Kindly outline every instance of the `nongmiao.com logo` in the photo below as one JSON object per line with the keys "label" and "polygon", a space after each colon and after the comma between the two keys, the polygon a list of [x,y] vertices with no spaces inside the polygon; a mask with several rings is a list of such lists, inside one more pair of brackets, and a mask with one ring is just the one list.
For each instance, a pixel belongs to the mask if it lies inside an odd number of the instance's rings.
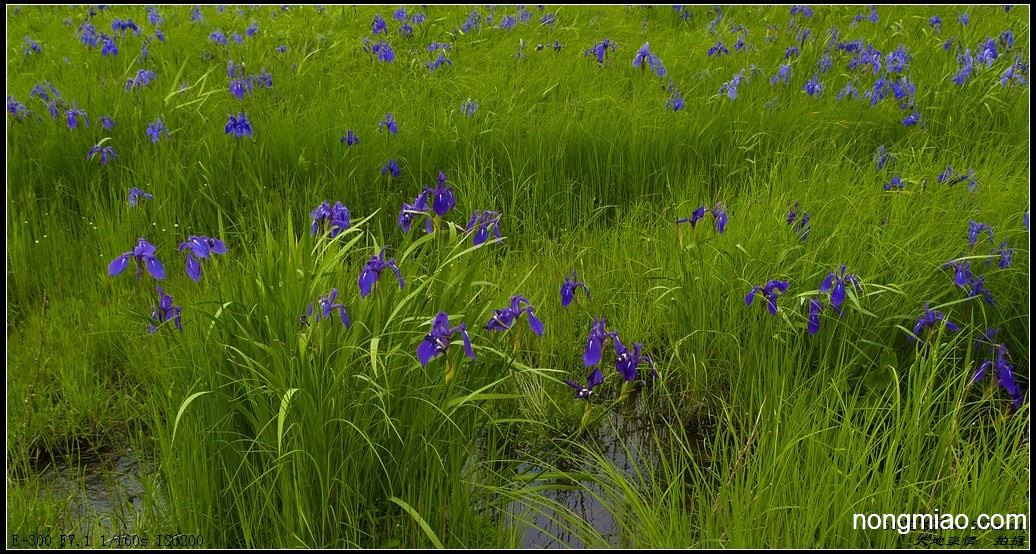
{"label": "nongmiao.com logo", "polygon": [[921,531],[1003,530],[1027,530],[1027,514],[980,514],[973,522],[967,514],[941,513],[937,512],[929,514],[853,514],[853,530],[894,530],[904,535],[916,530]]}

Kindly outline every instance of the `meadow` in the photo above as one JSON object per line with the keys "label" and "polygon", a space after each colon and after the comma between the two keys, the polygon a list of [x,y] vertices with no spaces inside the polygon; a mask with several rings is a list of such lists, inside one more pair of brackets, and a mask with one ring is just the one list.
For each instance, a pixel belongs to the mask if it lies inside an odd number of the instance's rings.
{"label": "meadow", "polygon": [[[922,531],[853,528],[853,514],[1029,514],[1029,6],[672,7],[11,6],[7,7],[7,538],[70,535],[192,538],[207,547],[913,547]],[[95,461],[133,454],[133,493],[104,507],[85,501],[88,475],[100,474],[118,498],[120,477]],[[1025,530],[934,531],[943,538],[971,536],[981,547],[1027,535]],[[67,468],[64,486],[48,476]]]}

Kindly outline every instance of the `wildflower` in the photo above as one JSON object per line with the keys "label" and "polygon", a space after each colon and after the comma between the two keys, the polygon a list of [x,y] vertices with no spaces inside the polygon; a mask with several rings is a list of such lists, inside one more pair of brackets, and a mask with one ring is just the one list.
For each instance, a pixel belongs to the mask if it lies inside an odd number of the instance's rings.
{"label": "wildflower", "polygon": [[396,55],[387,41],[381,41],[374,44],[371,51],[376,55],[381,62],[388,63],[394,61]]}
{"label": "wildflower", "polygon": [[96,32],[96,28],[90,23],[86,21],[83,21],[78,31],[80,41],[86,46],[94,49],[97,45],[99,40]]}
{"label": "wildflower", "polygon": [[67,110],[66,113],[67,124],[70,129],[77,129],[81,117],[85,126],[89,128],[89,121],[84,110],[78,108],[75,102],[73,102],[73,107]]}
{"label": "wildflower", "polygon": [[934,329],[939,321],[945,321],[946,329],[951,332],[955,332],[959,331],[959,327],[953,323],[941,312],[929,309],[928,303],[926,303],[922,314],[917,321],[913,330],[913,334],[910,340],[919,340],[922,330],[929,329]]}
{"label": "wildflower", "polygon": [[134,187],[129,190],[129,203],[130,207],[136,207],[138,200],[142,198],[149,200],[153,198],[153,195],[139,188]]}
{"label": "wildflower", "polygon": [[193,22],[199,22],[203,20],[203,17],[199,6],[195,6],[192,10],[189,19]]}
{"label": "wildflower", "polygon": [[376,35],[379,33],[383,33],[386,35],[388,35],[387,23],[380,14],[376,14],[372,22],[372,35]]}
{"label": "wildflower", "polygon": [[395,259],[384,260],[385,247],[376,255],[372,256],[365,266],[359,277],[358,281],[360,292],[362,298],[368,296],[381,277],[382,272],[386,269],[390,269],[395,273],[401,291],[405,285],[404,280],[396,264]]}
{"label": "wildflower", "polygon": [[710,210],[714,217],[715,222],[715,226],[717,233],[722,234],[724,233],[728,218],[725,208],[722,202],[717,202],[717,204]]}
{"label": "wildflower", "polygon": [[263,67],[258,75],[253,75],[249,77],[249,84],[255,84],[264,88],[268,89],[272,88],[272,75],[265,70]]}
{"label": "wildflower", "polygon": [[591,48],[584,53],[584,56],[594,55],[600,64],[603,64],[608,50],[614,51],[616,47],[615,43],[606,37],[603,41],[597,43]]}
{"label": "wildflower", "polygon": [[102,166],[106,166],[110,160],[112,158],[116,157],[114,150],[111,146],[100,147],[100,143],[90,149],[87,155],[87,159],[92,159],[95,155],[100,154],[99,161]]}
{"label": "wildflower", "polygon": [[830,55],[825,51],[818,62],[818,69],[821,73],[825,73],[830,70],[833,66],[833,61]]}
{"label": "wildflower", "polygon": [[113,277],[118,275],[124,271],[128,266],[131,258],[135,260],[136,264],[136,274],[138,281],[142,274],[142,269],[146,268],[149,273],[156,279],[161,280],[165,278],[164,268],[155,255],[156,250],[155,246],[141,237],[133,250],[122,254],[113,260],[108,267],[108,274]]}
{"label": "wildflower", "polygon": [[840,90],[836,97],[837,100],[840,100],[846,97],[858,98],[859,94],[856,88],[851,81],[846,84],[844,88]]}
{"label": "wildflower", "polygon": [[162,16],[158,13],[157,9],[152,6],[147,6],[148,19],[149,23],[155,26],[160,25],[163,21]]}
{"label": "wildflower", "polygon": [[799,48],[795,46],[790,46],[785,50],[784,59],[787,59],[793,56],[799,56],[800,52]]}
{"label": "wildflower", "polygon": [[478,108],[478,103],[474,101],[469,97],[466,101],[461,104],[461,112],[465,114],[468,117],[473,117]]}
{"label": "wildflower", "polygon": [[236,32],[231,34],[230,38],[237,44],[243,44],[244,38],[238,33]]}
{"label": "wildflower", "polygon": [[397,133],[398,128],[392,112],[386,114],[382,121],[379,122],[378,126],[378,130],[386,129],[390,133],[394,135]]}
{"label": "wildflower", "polygon": [[1027,71],[1028,67],[1027,65],[1022,63],[1020,56],[1016,58],[1015,63],[1008,68],[1001,76],[1001,85],[1006,86],[1013,80],[1022,85],[1026,84],[1026,80],[1023,74]]}
{"label": "wildflower", "polygon": [[610,337],[614,339],[618,337],[615,332],[607,332],[605,327],[606,323],[604,317],[593,321],[584,351],[583,360],[586,367],[597,365],[601,360],[604,342]]}
{"label": "wildflower", "polygon": [[728,55],[731,53],[727,48],[722,42],[723,41],[718,41],[716,44],[708,49],[707,54],[709,56],[715,56]]}
{"label": "wildflower", "polygon": [[426,233],[433,233],[432,221],[430,216],[431,212],[427,205],[428,196],[431,194],[431,189],[425,187],[421,194],[415,199],[414,203],[404,203],[399,214],[397,221],[404,233],[408,233],[412,225],[414,216],[420,214],[426,216],[425,223],[425,227]]}
{"label": "wildflower", "polygon": [[513,296],[510,301],[510,305],[503,309],[495,309],[491,318],[485,327],[487,330],[496,331],[505,331],[510,329],[523,313],[527,314],[530,329],[538,336],[542,336],[544,332],[544,327],[541,321],[537,319],[534,313],[534,308],[528,300],[522,296]]}
{"label": "wildflower", "polygon": [[340,138],[340,142],[350,147],[354,145],[359,143],[358,137],[351,128],[349,129],[345,135]]}
{"label": "wildflower", "polygon": [[820,93],[822,90],[822,84],[819,82],[817,74],[813,74],[815,75],[805,84],[804,89],[810,96],[813,96]]}
{"label": "wildflower", "polygon": [[704,217],[704,216],[708,210],[705,206],[700,206],[692,211],[692,215],[690,217],[677,219],[676,222],[678,224],[686,222],[691,224],[693,229],[696,225],[697,221]]}
{"label": "wildflower", "polygon": [[247,37],[254,37],[258,33],[259,27],[258,23],[256,21],[252,21],[246,29],[245,33]]}
{"label": "wildflower", "polygon": [[998,42],[1005,50],[1013,48],[1015,40],[1014,33],[1010,30],[1005,30],[999,35]]}
{"label": "wildflower", "polygon": [[580,399],[589,400],[594,388],[603,383],[604,378],[600,368],[595,368],[590,374],[587,379],[587,384],[585,387],[575,381],[569,380],[564,380],[565,383],[576,391],[575,398]]}
{"label": "wildflower", "polygon": [[57,90],[51,83],[45,81],[42,83],[37,83],[31,90],[29,94],[30,99],[36,97],[40,98],[43,102],[49,102],[52,94],[55,99],[62,97]]}
{"label": "wildflower", "polygon": [[[156,290],[159,296],[159,302],[157,307],[152,308],[151,315],[151,320],[160,325],[168,321],[173,321],[177,329],[182,332],[183,330],[181,316],[182,306],[177,306],[173,304],[173,300],[171,296],[167,295],[160,285],[156,285]],[[157,332],[158,327],[153,323],[148,325],[147,329],[150,334]]]}
{"label": "wildflower", "polygon": [[738,93],[738,89],[744,76],[744,70],[742,70],[733,76],[731,80],[723,84],[719,92],[722,94],[726,94],[730,100],[736,99]]}
{"label": "wildflower", "polygon": [[193,281],[198,282],[201,276],[201,260],[209,257],[210,253],[221,255],[228,252],[224,242],[220,239],[203,236],[189,236],[186,242],[180,244],[178,250],[181,251],[187,250],[186,257],[186,273]]}
{"label": "wildflower", "polygon": [[667,109],[671,109],[675,112],[682,110],[684,106],[684,99],[679,91],[674,91],[671,95],[667,100],[665,105]]}
{"label": "wildflower", "polygon": [[223,46],[227,45],[228,41],[227,36],[220,30],[218,29],[209,34],[209,40],[219,45]]}
{"label": "wildflower", "polygon": [[771,86],[779,82],[788,83],[790,82],[791,64],[782,64],[778,69],[776,73],[771,77],[770,82]]}
{"label": "wildflower", "polygon": [[473,30],[477,30],[481,17],[476,10],[472,10],[462,26],[461,31],[462,33],[467,34]]}
{"label": "wildflower", "polygon": [[901,45],[886,57],[886,67],[888,72],[893,73],[902,73],[910,59],[906,52],[905,46]]}
{"label": "wildflower", "polygon": [[817,299],[809,298],[809,307],[807,319],[807,330],[810,335],[814,335],[819,331],[820,325],[820,316],[823,310],[823,305],[821,299],[818,297]]}
{"label": "wildflower", "polygon": [[961,65],[961,67],[957,73],[952,77],[953,82],[961,86],[969,79],[974,67],[974,60],[969,50],[966,49],[964,53],[958,56],[958,60]]}
{"label": "wildflower", "polygon": [[839,272],[831,272],[822,282],[819,289],[821,293],[830,293],[831,304],[841,316],[842,310],[842,306],[846,298],[846,284],[850,284],[854,286],[858,292],[862,293],[862,287],[856,274],[846,274],[846,265],[842,264]]}
{"label": "wildflower", "polygon": [[890,182],[884,185],[884,190],[889,191],[893,189],[901,190],[905,190],[905,184],[898,175],[892,178]]}
{"label": "wildflower", "polygon": [[466,232],[470,232],[478,226],[477,230],[473,236],[472,243],[475,246],[484,243],[489,237],[490,232],[488,227],[493,226],[493,235],[497,238],[502,238],[499,228],[500,214],[494,211],[487,211],[476,210],[472,215],[466,227]]}
{"label": "wildflower", "polygon": [[24,55],[28,56],[34,53],[42,53],[42,48],[39,43],[34,40],[28,36],[25,36],[23,40],[24,46],[23,51]]}
{"label": "wildflower", "polygon": [[1000,243],[998,251],[999,257],[997,263],[997,267],[1001,269],[1005,269],[1010,266],[1013,257],[1014,249],[1010,248],[1007,248],[1007,241]]}
{"label": "wildflower", "polygon": [[383,176],[390,173],[393,178],[397,178],[400,176],[401,172],[398,162],[394,159],[390,159],[385,163],[381,169],[381,173]]}
{"label": "wildflower", "polygon": [[958,19],[960,23],[964,26],[968,25],[970,21],[970,17],[968,13],[969,12],[965,12],[961,13]]}
{"label": "wildflower", "polygon": [[986,64],[987,68],[992,66],[993,61],[998,58],[998,53],[996,49],[996,41],[989,37],[978,49],[975,58],[975,62]]}
{"label": "wildflower", "polygon": [[879,172],[883,169],[886,164],[888,160],[888,156],[884,145],[880,145],[874,155],[874,159],[876,163],[877,169]]}
{"label": "wildflower", "polygon": [[251,91],[252,85],[250,80],[240,78],[231,80],[229,86],[229,90],[231,94],[240,100],[243,100],[246,94]]}
{"label": "wildflower", "polygon": [[996,348],[996,353],[993,360],[987,360],[981,364],[971,380],[971,385],[983,379],[990,368],[995,371],[995,375],[998,385],[1004,389],[1008,394],[1012,401],[1012,410],[1017,411],[1020,407],[1024,400],[1022,391],[1013,378],[1012,367],[1007,361],[1007,353],[1005,345],[999,344]]}
{"label": "wildflower", "polygon": [[581,287],[588,300],[590,297],[590,292],[586,283],[578,280],[576,271],[572,269],[570,278],[567,274],[565,281],[561,287],[561,298],[562,306],[566,307],[571,304],[575,297],[575,292]]}
{"label": "wildflower", "polygon": [[279,53],[283,53],[287,52],[288,48],[286,45],[281,44],[277,46],[275,50]]}
{"label": "wildflower", "polygon": [[554,13],[546,13],[541,19],[539,23],[541,26],[548,25],[555,25],[555,17],[556,17]]}
{"label": "wildflower", "polygon": [[938,16],[932,16],[929,20],[929,24],[934,30],[937,35],[941,32],[942,19]]}
{"label": "wildflower", "polygon": [[171,136],[164,122],[160,118],[149,124],[146,130],[147,135],[151,138],[151,143],[157,143],[161,135],[164,134],[168,138]]}
{"label": "wildflower", "polygon": [[316,236],[322,222],[326,220],[330,233],[330,238],[334,239],[342,232],[346,230],[350,227],[350,214],[348,208],[338,201],[332,206],[326,201],[310,211],[310,218],[312,219],[311,234]]}
{"label": "wildflower", "polygon": [[225,128],[225,134],[233,134],[239,139],[245,136],[252,137],[252,128],[246,113],[240,112],[237,117],[229,114],[229,120]]}
{"label": "wildflower", "polygon": [[449,324],[449,316],[444,312],[439,312],[434,319],[429,333],[425,335],[417,350],[417,356],[422,366],[426,366],[431,360],[448,351],[450,344],[450,340],[454,335],[459,333],[462,337],[465,354],[470,359],[475,359],[475,355],[472,349],[470,339],[464,323],[451,328]]}
{"label": "wildflower", "polygon": [[421,12],[416,12],[410,17],[410,22],[415,25],[423,25],[426,19],[426,15]]}
{"label": "wildflower", "polygon": [[116,43],[113,38],[103,33],[100,36],[101,46],[102,44],[101,52],[102,56],[106,57],[109,56],[114,56],[118,54],[118,48]]}
{"label": "wildflower", "polygon": [[954,269],[954,284],[961,288],[966,287],[974,281],[975,277],[970,268],[970,262],[966,261],[950,261],[943,265],[942,269]]}
{"label": "wildflower", "polygon": [[735,51],[742,51],[745,47],[745,37],[743,34],[739,34],[735,42],[734,47]]}
{"label": "wildflower", "polygon": [[146,69],[139,69],[134,77],[127,79],[125,89],[127,91],[138,89],[146,86],[156,79],[156,75],[154,71]]}
{"label": "wildflower", "polygon": [[446,57],[443,51],[439,51],[436,59],[426,64],[430,71],[434,71],[443,65],[452,65],[452,61]]}
{"label": "wildflower", "polygon": [[29,112],[25,105],[16,100],[14,96],[8,95],[7,98],[7,111],[18,120],[22,120],[28,116]]}
{"label": "wildflower", "polygon": [[651,370],[652,376],[658,377],[653,361],[650,355],[646,354],[641,355],[642,345],[634,341],[632,351],[626,348],[621,342],[617,334],[613,338],[613,343],[616,350],[616,370],[622,377],[624,381],[629,382],[637,379],[639,366],[645,362]]}
{"label": "wildflower", "polygon": [[778,310],[777,301],[778,296],[786,291],[789,285],[789,281],[774,280],[770,280],[762,286],[756,286],[752,288],[745,298],[746,305],[751,305],[757,293],[761,293],[767,300],[767,307],[772,315],[776,315]]}
{"label": "wildflower", "polygon": [[456,202],[452,188],[445,185],[446,181],[446,175],[440,170],[437,177],[437,182],[436,187],[433,193],[432,207],[436,214],[441,217],[451,210],[455,206]]}
{"label": "wildflower", "polygon": [[[320,297],[317,302],[320,307],[320,311],[316,313],[314,320],[318,322],[323,319],[331,316],[332,311],[337,311],[343,326],[347,328],[351,326],[351,321],[344,305],[340,303],[335,303],[338,293],[338,288],[332,288],[331,292],[327,295]],[[309,325],[307,319],[314,316],[314,306],[311,302],[308,307],[305,315],[300,318],[304,325]]]}
{"label": "wildflower", "polygon": [[508,15],[503,17],[500,23],[499,27],[504,30],[508,30],[514,28],[517,22],[514,16]]}
{"label": "wildflower", "polygon": [[122,20],[117,18],[112,21],[111,27],[114,32],[118,32],[123,36],[127,30],[132,30],[136,35],[140,32],[139,28],[132,19]]}
{"label": "wildflower", "polygon": [[807,6],[797,6],[793,5],[790,10],[791,16],[801,15],[804,17],[813,17],[813,11],[811,7]]}
{"label": "wildflower", "polygon": [[969,221],[968,238],[969,246],[974,248],[980,233],[985,232],[990,242],[993,242],[993,238],[994,236],[992,226],[972,220]]}

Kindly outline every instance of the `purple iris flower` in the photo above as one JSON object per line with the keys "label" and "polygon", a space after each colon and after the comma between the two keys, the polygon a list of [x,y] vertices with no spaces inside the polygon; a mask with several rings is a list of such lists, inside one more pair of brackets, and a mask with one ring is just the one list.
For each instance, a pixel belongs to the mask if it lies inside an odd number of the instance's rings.
{"label": "purple iris flower", "polygon": [[970,262],[966,261],[950,261],[943,265],[941,269],[953,269],[955,273],[954,280],[954,284],[959,287],[964,288],[970,285],[976,279],[970,268]]}
{"label": "purple iris flower", "polygon": [[566,307],[571,304],[575,297],[575,292],[580,288],[583,290],[587,298],[590,299],[590,292],[586,282],[578,281],[577,272],[573,269],[570,276],[566,275],[565,281],[562,285],[560,290],[562,306]]}
{"label": "purple iris flower", "polygon": [[1005,345],[999,344],[996,348],[996,353],[993,360],[987,360],[981,364],[972,379],[971,383],[973,384],[983,379],[990,368],[995,371],[995,375],[998,385],[1005,389],[1012,401],[1012,410],[1015,411],[1019,409],[1024,400],[1022,391],[1013,378],[1012,366],[1007,361],[1007,353]]}
{"label": "purple iris flower", "polygon": [[584,365],[587,367],[597,365],[601,360],[604,343],[610,336],[613,340],[617,338],[617,333],[606,331],[606,320],[603,318],[594,320],[591,326],[583,356]]}
{"label": "purple iris flower", "polygon": [[999,258],[997,262],[997,267],[1001,269],[1005,269],[1010,266],[1012,261],[1014,250],[1013,248],[1007,248],[1007,243],[1006,241],[999,244]]}
{"label": "purple iris flower", "polygon": [[762,286],[756,286],[752,288],[745,298],[746,305],[751,305],[757,293],[761,293],[767,300],[767,307],[772,315],[776,315],[778,311],[777,300],[778,296],[786,291],[789,285],[789,281],[775,280],[770,280]]}
{"label": "purple iris flower", "polygon": [[964,53],[958,56],[958,61],[960,62],[961,66],[959,70],[952,78],[953,82],[961,86],[969,79],[974,67],[974,60],[970,53],[970,49],[966,49]]}
{"label": "purple iris flower", "polygon": [[726,94],[730,100],[735,100],[738,94],[738,89],[744,77],[744,70],[741,70],[739,73],[735,74],[731,80],[723,84],[719,92],[722,94]]}
{"label": "purple iris flower", "polygon": [[708,210],[705,206],[700,206],[692,211],[692,216],[685,218],[680,218],[676,220],[676,224],[685,223],[690,223],[693,229],[695,227],[697,222],[702,218],[703,218]]}
{"label": "purple iris flower", "polygon": [[388,33],[387,23],[380,14],[376,14],[372,22],[372,34],[375,35],[379,33],[383,33],[387,35]]}
{"label": "purple iris flower", "polygon": [[795,46],[789,46],[785,51],[784,56],[784,60],[794,56],[799,56],[800,52],[799,48]]}
{"label": "purple iris flower", "polygon": [[994,242],[994,236],[992,226],[972,220],[969,221],[968,238],[969,246],[974,248],[979,236],[983,232],[985,232],[989,241]]}
{"label": "purple iris flower", "polygon": [[379,122],[378,126],[378,130],[386,129],[389,133],[393,135],[397,134],[398,129],[394,114],[390,112],[385,115],[382,121]]}
{"label": "purple iris flower", "polygon": [[909,127],[917,124],[921,122],[921,117],[919,113],[916,109],[902,120],[902,124]]}
{"label": "purple iris flower", "polygon": [[820,316],[823,310],[822,298],[819,297],[815,299],[809,299],[809,307],[807,319],[807,330],[810,335],[814,335],[819,331],[820,325]]}
{"label": "purple iris flower", "polygon": [[380,41],[374,44],[371,51],[376,55],[381,62],[388,63],[394,61],[396,55],[387,41]]}
{"label": "purple iris flower", "polygon": [[245,33],[247,37],[254,37],[258,33],[259,27],[258,23],[254,20],[246,29]]}
{"label": "purple iris flower", "polygon": [[814,12],[811,7],[807,6],[792,5],[790,11],[792,16],[798,15],[802,15],[804,17],[812,17]]}
{"label": "purple iris flower", "polygon": [[905,69],[906,65],[910,61],[910,57],[906,52],[905,45],[900,45],[897,49],[886,56],[886,67],[888,72],[893,73],[902,73]]}
{"label": "purple iris flower", "polygon": [[149,273],[156,279],[163,280],[165,277],[164,267],[155,255],[156,250],[155,246],[141,237],[133,250],[122,254],[113,260],[108,267],[108,274],[113,277],[118,275],[124,271],[128,266],[131,258],[135,260],[137,269],[136,274],[138,281],[142,274],[142,269],[146,268]]}
{"label": "purple iris flower", "polygon": [[892,178],[890,182],[884,185],[884,190],[889,191],[893,189],[901,190],[905,190],[905,184],[898,175]]}
{"label": "purple iris flower", "polygon": [[1016,57],[1015,63],[1006,70],[1001,77],[1001,86],[1007,86],[1012,80],[1022,85],[1027,84],[1024,75],[1028,68],[1028,64],[1023,64],[1020,57]]}
{"label": "purple iris flower", "polygon": [[136,206],[140,198],[151,200],[153,197],[153,195],[141,189],[134,187],[129,190],[129,203],[130,207],[136,207]]}
{"label": "purple iris flower", "polygon": [[478,103],[474,101],[469,97],[466,101],[462,103],[460,107],[462,113],[469,117],[473,117],[476,112],[478,108]]}
{"label": "purple iris flower", "polygon": [[995,305],[995,301],[991,293],[985,285],[985,276],[974,279],[970,284],[971,288],[968,291],[968,298],[974,298],[979,296],[983,296],[986,302],[991,305]]}
{"label": "purple iris flower", "polygon": [[338,293],[338,288],[333,288],[329,294],[318,299],[318,303],[320,307],[320,311],[316,313],[314,317],[314,306],[311,302],[308,307],[306,313],[300,319],[304,325],[309,326],[308,319],[312,317],[318,322],[331,316],[332,311],[337,311],[343,326],[347,328],[351,326],[351,321],[344,305],[340,303],[335,303]]}
{"label": "purple iris flower", "polygon": [[604,63],[606,56],[608,50],[614,51],[617,45],[608,38],[606,38],[602,41],[596,44],[584,53],[584,56],[588,56],[592,55],[595,56],[600,64]]}
{"label": "purple iris flower", "polygon": [[888,156],[884,145],[880,145],[874,155],[874,159],[876,163],[877,169],[879,172],[884,168],[888,160]]}
{"label": "purple iris flower", "polygon": [[739,34],[735,42],[734,47],[734,51],[742,51],[745,47],[745,34]]}
{"label": "purple iris flower", "polygon": [[276,51],[279,53],[283,53],[287,52],[288,48],[287,46],[282,44],[276,47]]}
{"label": "purple iris flower", "polygon": [[16,100],[14,97],[9,95],[7,98],[7,111],[19,121],[23,120],[28,116],[29,112],[25,105]]}
{"label": "purple iris flower", "polygon": [[94,49],[97,45],[99,40],[96,31],[96,29],[91,23],[84,21],[81,25],[78,31],[80,41],[86,46]]}
{"label": "purple iris flower", "polygon": [[978,47],[975,59],[976,62],[985,64],[987,68],[992,66],[993,62],[999,57],[996,47],[996,41],[992,38],[988,38]]}
{"label": "purple iris flower", "polygon": [[236,118],[233,114],[229,115],[229,120],[225,128],[225,134],[233,134],[239,139],[246,136],[251,137],[252,135],[252,128],[246,113],[240,112]]}
{"label": "purple iris flower", "polygon": [[831,272],[822,282],[819,289],[821,293],[830,293],[831,304],[841,316],[842,310],[842,306],[846,298],[846,285],[849,284],[854,286],[858,292],[862,294],[862,287],[856,274],[846,274],[846,265],[842,264],[838,272]]}
{"label": "purple iris flower", "polygon": [[384,260],[385,247],[376,255],[372,256],[365,266],[359,277],[358,281],[361,297],[364,298],[369,295],[379,280],[384,269],[390,269],[395,273],[401,291],[405,285],[404,280],[396,264],[395,259]]}
{"label": "purple iris flower", "polygon": [[397,221],[404,233],[408,233],[411,227],[415,215],[425,215],[425,229],[426,233],[432,233],[433,229],[431,217],[431,212],[428,206],[428,198],[431,193],[431,189],[426,186],[413,203],[404,203],[399,214]]}
{"label": "purple iris flower", "polygon": [[777,84],[778,82],[782,82],[786,84],[790,82],[791,64],[782,64],[778,69],[776,73],[771,77],[770,82],[771,86]]}
{"label": "purple iris flower", "polygon": [[312,221],[311,230],[311,234],[315,235],[318,233],[321,223],[326,220],[330,233],[330,238],[334,239],[342,232],[346,230],[350,227],[350,214],[348,208],[338,201],[332,207],[327,200],[312,210],[310,214]]}
{"label": "purple iris flower", "polygon": [[154,71],[146,69],[139,69],[134,77],[127,79],[125,86],[125,91],[135,90],[143,87],[151,83],[157,77]]}
{"label": "purple iris flower", "polygon": [[157,143],[163,133],[168,138],[170,138],[170,134],[164,122],[160,118],[149,124],[146,130],[146,134],[150,137],[152,143]]}
{"label": "purple iris flower", "polygon": [[730,53],[729,49],[721,42],[723,41],[718,41],[716,44],[708,49],[707,54],[709,57],[716,55],[716,56],[729,55]]}
{"label": "purple iris flower", "polygon": [[724,234],[728,218],[727,213],[723,203],[718,201],[717,204],[711,209],[714,219],[716,231],[720,234]]}
{"label": "purple iris flower", "polygon": [[147,9],[149,23],[153,25],[160,25],[163,21],[162,16],[158,13],[157,9],[152,6],[148,6]]}
{"label": "purple iris flower", "polygon": [[181,251],[187,250],[186,259],[186,273],[193,281],[198,282],[201,276],[201,260],[208,258],[210,254],[216,254],[221,255],[227,253],[227,248],[222,240],[204,236],[189,236],[186,242],[180,244],[178,250]]}
{"label": "purple iris flower", "polygon": [[497,238],[502,238],[499,227],[500,217],[500,212],[485,210],[476,210],[472,214],[466,227],[465,231],[470,232],[475,229],[477,224],[477,229],[473,237],[473,245],[476,246],[485,242],[489,238],[491,225],[493,228],[493,235]]}
{"label": "purple iris flower", "polygon": [[572,380],[564,380],[565,383],[576,391],[574,398],[580,399],[589,400],[595,387],[599,386],[604,380],[603,374],[600,368],[595,368],[590,374],[587,379],[587,384],[585,387],[578,383]]}
{"label": "purple iris flower", "polygon": [[430,71],[435,71],[443,65],[452,65],[452,61],[446,57],[443,51],[439,51],[437,57],[432,61],[426,64]]}
{"label": "purple iris flower", "polygon": [[[438,216],[442,217],[454,207],[456,203],[455,197],[451,187],[446,187],[446,175],[440,170],[437,177],[437,184],[433,194],[432,203],[432,207],[434,211]],[[500,218],[497,215],[497,220]]]}
{"label": "purple iris flower", "polygon": [[76,102],[73,102],[73,106],[66,111],[67,126],[71,129],[77,129],[81,117],[85,127],[89,127],[89,119],[87,118],[85,110],[78,109]]}
{"label": "purple iris flower", "polygon": [[228,41],[227,37],[222,31],[217,29],[212,32],[209,36],[209,40],[219,45],[227,45]]}
{"label": "purple iris flower", "polygon": [[118,47],[114,39],[103,33],[100,36],[100,41],[102,46],[101,51],[102,56],[106,57],[109,56],[116,56],[118,53]]}
{"label": "purple iris flower", "polygon": [[39,43],[32,39],[28,36],[25,36],[23,40],[24,45],[23,52],[26,56],[28,56],[34,53],[42,53],[42,48]]}
{"label": "purple iris flower", "polygon": [[683,109],[685,104],[684,99],[682,95],[679,91],[674,91],[671,95],[667,100],[665,105],[667,109],[672,109],[675,113]]}
{"label": "purple iris flower", "polygon": [[99,143],[88,150],[87,159],[92,159],[95,155],[100,154],[99,160],[102,166],[106,166],[111,158],[117,157],[112,146],[106,146],[102,147]]}
{"label": "purple iris flower", "polygon": [[910,340],[918,340],[925,329],[934,329],[939,321],[945,321],[946,329],[951,332],[955,332],[959,331],[959,327],[953,323],[941,312],[930,309],[926,302],[924,311],[917,321],[913,330],[913,334]]}
{"label": "purple iris flower", "polygon": [[929,24],[934,30],[937,35],[941,32],[942,19],[938,16],[932,16],[929,20]]}
{"label": "purple iris flower", "polygon": [[830,55],[825,51],[818,62],[818,69],[821,73],[825,73],[829,71],[833,66],[833,61]]}
{"label": "purple iris flower", "polygon": [[616,350],[616,369],[623,379],[628,382],[636,380],[638,375],[638,368],[642,363],[646,362],[651,371],[652,377],[657,377],[657,372],[650,354],[641,354],[642,346],[640,343],[634,342],[632,351],[626,348],[621,342],[616,333],[613,338],[613,343]]}
{"label": "purple iris flower", "polygon": [[192,10],[189,17],[190,21],[194,22],[198,22],[204,20],[199,6],[195,6]]}
{"label": "purple iris flower", "polygon": [[393,178],[397,178],[401,175],[401,171],[396,159],[390,159],[385,163],[381,169],[381,173],[383,176],[390,173]]}
{"label": "purple iris flower", "polygon": [[820,82],[817,74],[813,74],[815,75],[804,85],[804,89],[810,96],[814,96],[822,92],[823,86]]}
{"label": "purple iris flower", "polygon": [[486,325],[485,328],[492,331],[505,331],[510,329],[523,313],[527,314],[530,329],[538,336],[544,335],[544,327],[541,321],[534,315],[534,308],[528,300],[522,296],[513,296],[508,307],[501,309],[495,309],[491,318]]}
{"label": "purple iris flower", "polygon": [[173,321],[177,329],[182,332],[183,328],[181,318],[182,306],[174,305],[172,297],[166,294],[160,285],[156,285],[156,290],[159,296],[159,300],[158,307],[152,307],[151,318],[155,323],[149,324],[147,328],[148,332],[152,334],[158,331],[158,326],[168,321]]}
{"label": "purple iris flower", "polygon": [[840,100],[846,97],[855,98],[859,97],[858,91],[851,81],[846,84],[844,88],[840,90],[836,96],[836,100]]}
{"label": "purple iris flower", "polygon": [[465,354],[470,359],[475,359],[475,355],[472,349],[470,339],[464,323],[451,328],[449,324],[449,316],[444,312],[439,312],[434,319],[430,331],[425,336],[417,350],[417,356],[422,366],[426,366],[432,359],[447,352],[450,346],[450,339],[456,334],[461,333]]}
{"label": "purple iris flower", "polygon": [[645,61],[649,67],[660,77],[665,75],[666,71],[660,59],[649,50],[649,44],[645,43],[638,51],[633,61],[633,67],[645,67],[644,65]]}
{"label": "purple iris flower", "polygon": [[340,142],[350,147],[354,145],[359,143],[359,139],[352,129],[349,129],[345,135],[340,138]]}
{"label": "purple iris flower", "polygon": [[241,78],[230,80],[229,89],[231,94],[240,100],[243,100],[246,94],[251,91],[252,87],[251,80]]}

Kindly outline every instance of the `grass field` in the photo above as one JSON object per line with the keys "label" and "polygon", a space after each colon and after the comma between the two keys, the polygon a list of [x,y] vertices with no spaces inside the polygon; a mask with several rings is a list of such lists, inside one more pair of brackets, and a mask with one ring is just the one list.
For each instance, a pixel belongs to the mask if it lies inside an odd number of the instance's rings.
{"label": "grass field", "polygon": [[[493,7],[32,7],[7,7],[7,541],[36,537],[135,535],[224,547],[911,547],[924,532],[853,528],[857,514],[1029,514],[1029,7],[1015,7]],[[132,452],[138,466],[131,500],[84,508],[83,491],[95,469],[118,490],[119,479],[93,461]],[[940,530],[933,535],[988,546],[1028,546],[1025,529]],[[566,307],[563,284],[573,270],[586,285]],[[78,491],[49,479],[55,467],[71,468]]]}

